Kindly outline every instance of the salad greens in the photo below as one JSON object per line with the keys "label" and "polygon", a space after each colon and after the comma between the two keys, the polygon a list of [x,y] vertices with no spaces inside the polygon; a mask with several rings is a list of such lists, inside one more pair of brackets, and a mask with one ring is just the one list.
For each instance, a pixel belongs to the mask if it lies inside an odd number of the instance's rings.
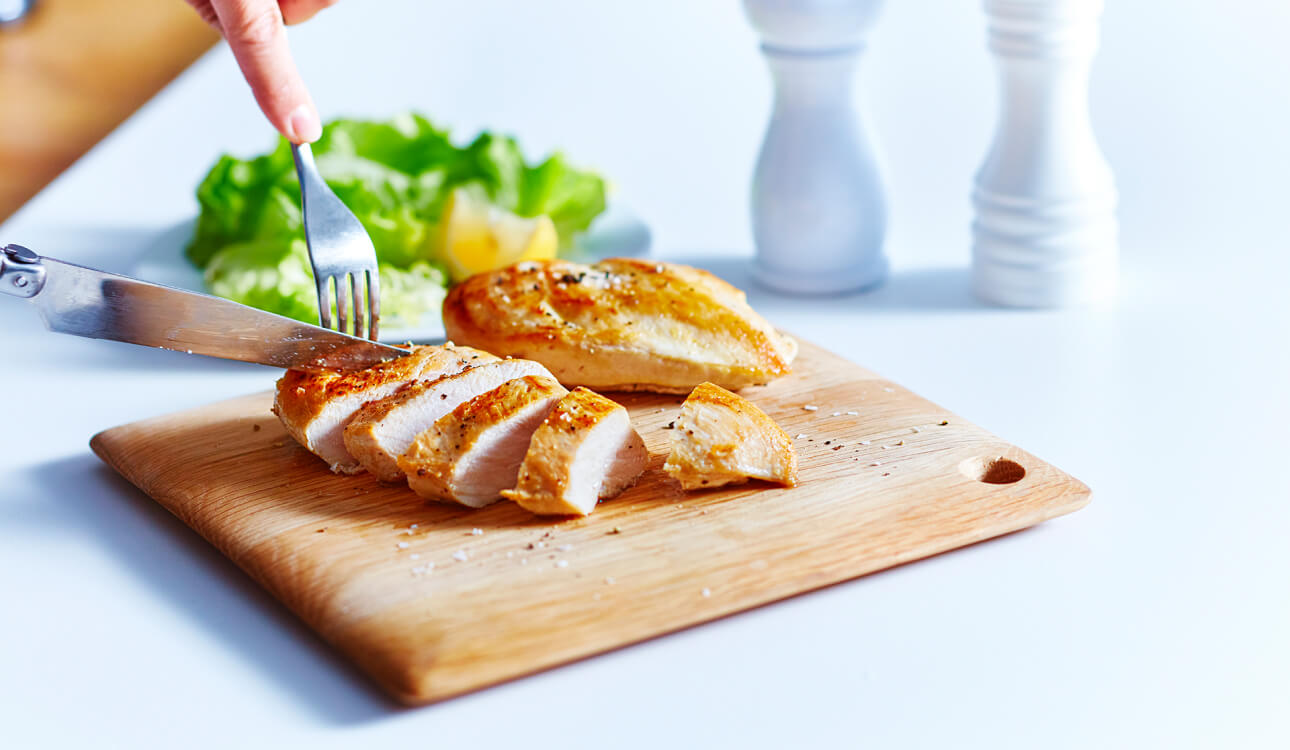
{"label": "salad greens", "polygon": [[[564,248],[605,209],[605,181],[594,173],[573,168],[559,152],[530,167],[514,139],[484,131],[466,146],[453,145],[448,133],[418,114],[406,114],[387,121],[336,120],[327,124],[312,153],[325,180],[365,226],[372,239],[380,265],[383,320],[413,326],[424,312],[437,311],[445,293],[448,278],[439,261],[439,220],[450,191],[461,186],[480,192],[496,205],[524,217],[549,215]],[[225,154],[211,169],[196,191],[201,211],[185,256],[204,272],[208,288],[214,294],[311,323],[317,320],[315,288],[305,245],[298,187],[289,144],[282,138],[271,152],[245,161]]]}

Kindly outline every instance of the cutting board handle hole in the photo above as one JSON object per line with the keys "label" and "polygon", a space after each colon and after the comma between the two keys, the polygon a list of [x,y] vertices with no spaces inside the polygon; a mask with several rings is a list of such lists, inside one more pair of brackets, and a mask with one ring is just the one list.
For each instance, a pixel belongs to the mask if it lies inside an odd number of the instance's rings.
{"label": "cutting board handle hole", "polygon": [[967,478],[990,484],[1010,484],[1020,481],[1026,474],[1025,468],[1015,461],[1004,457],[978,457],[964,460],[959,465],[959,471]]}

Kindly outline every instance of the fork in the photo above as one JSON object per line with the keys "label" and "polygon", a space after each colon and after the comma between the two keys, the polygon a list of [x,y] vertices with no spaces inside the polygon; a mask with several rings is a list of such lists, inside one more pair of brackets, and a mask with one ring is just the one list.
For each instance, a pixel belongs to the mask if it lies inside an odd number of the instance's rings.
{"label": "fork", "polygon": [[332,329],[330,293],[335,286],[335,305],[339,332],[350,333],[347,297],[352,297],[354,313],[353,336],[364,337],[363,280],[366,288],[368,330],[365,336],[374,341],[378,339],[380,311],[379,304],[379,274],[374,246],[363,226],[320,176],[309,144],[293,145],[292,150],[301,191],[301,198],[306,241],[317,288],[320,326]]}

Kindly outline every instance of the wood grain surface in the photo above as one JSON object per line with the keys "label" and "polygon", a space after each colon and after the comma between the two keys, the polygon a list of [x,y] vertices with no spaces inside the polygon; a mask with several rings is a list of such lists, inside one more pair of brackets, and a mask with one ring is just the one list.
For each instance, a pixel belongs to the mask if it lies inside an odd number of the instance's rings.
{"label": "wood grain surface", "polygon": [[8,217],[214,44],[219,37],[181,0],[43,0],[21,24],[0,30],[0,101],[5,102],[8,118],[0,133],[0,221]]}
{"label": "wood grain surface", "polygon": [[107,430],[90,442],[101,458],[203,536],[402,702],[432,702],[1039,523],[1087,504],[1089,488],[1059,470],[923,399],[817,347],[804,344],[793,376],[743,392],[798,438],[801,486],[788,490],[759,484],[686,494],[660,471],[680,397],[645,394],[610,394],[628,407],[651,453],[651,467],[636,486],[583,519],[544,521],[505,501],[477,511],[422,501],[404,486],[380,484],[368,475],[339,476],[289,439],[269,410],[271,395],[263,393]]}

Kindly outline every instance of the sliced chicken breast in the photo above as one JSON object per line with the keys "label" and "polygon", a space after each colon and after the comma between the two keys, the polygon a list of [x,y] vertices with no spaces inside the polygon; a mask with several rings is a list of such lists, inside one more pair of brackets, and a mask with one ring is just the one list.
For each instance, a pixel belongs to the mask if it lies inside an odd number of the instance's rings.
{"label": "sliced chicken breast", "polygon": [[430,381],[418,381],[390,396],[364,405],[344,429],[344,445],[364,468],[383,481],[395,481],[405,476],[396,460],[406,451],[418,434],[432,427],[438,419],[451,412],[459,405],[510,380],[530,375],[552,377],[548,370],[537,362],[521,359],[505,359],[490,362]]}
{"label": "sliced chicken breast", "polygon": [[500,493],[532,512],[543,515],[587,515],[593,511],[598,501],[618,494],[636,481],[648,463],[648,454],[642,440],[631,424],[627,410],[620,405],[585,388],[577,388],[559,401],[534,433],[520,469],[516,488]]}
{"label": "sliced chicken breast", "polygon": [[679,481],[684,489],[708,488],[747,481],[751,477],[794,487],[797,482],[797,458],[790,437],[763,411],[747,400],[711,383],[703,383],[694,390],[682,405],[679,417],[674,421],[670,453],[664,465],[664,471]]}
{"label": "sliced chicken breast", "polygon": [[386,397],[417,379],[431,379],[461,371],[470,366],[499,358],[480,350],[448,344],[441,346],[413,346],[409,355],[359,371],[310,373],[289,369],[278,382],[273,410],[291,436],[304,447],[326,461],[334,472],[351,473],[361,470],[361,466],[345,447],[343,433],[345,426],[365,402]]}
{"label": "sliced chicken breast", "polygon": [[742,291],[707,272],[684,265],[634,259],[607,259],[590,266],[564,260],[526,261],[501,270],[475,275],[452,289],[443,303],[443,320],[450,338],[502,354],[534,359],[546,365],[565,386],[583,385],[600,389],[686,393],[701,382],[711,381],[732,389],[763,383],[789,373],[797,350],[796,341],[779,333],[749,306]]}
{"label": "sliced chicken breast", "polygon": [[568,391],[551,378],[530,375],[506,382],[459,405],[450,413],[438,419],[431,428],[419,434],[397,462],[399,469],[407,475],[410,487],[421,497],[455,502],[477,509],[502,498],[501,491],[515,486],[520,466],[529,447],[531,437],[553,407]]}

